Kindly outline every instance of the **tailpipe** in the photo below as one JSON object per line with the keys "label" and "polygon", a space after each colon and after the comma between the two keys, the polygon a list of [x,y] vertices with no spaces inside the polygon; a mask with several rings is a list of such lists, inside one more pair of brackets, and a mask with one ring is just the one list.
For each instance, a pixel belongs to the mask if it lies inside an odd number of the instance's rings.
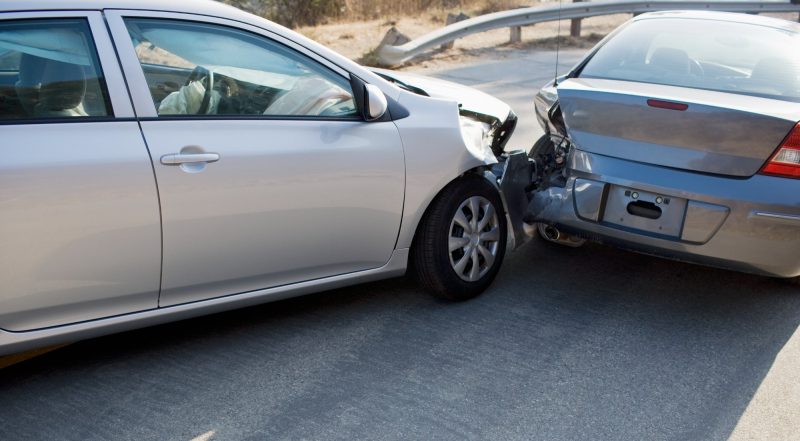
{"label": "tailpipe", "polygon": [[546,239],[554,242],[558,241],[561,237],[561,232],[556,228],[550,225],[544,225],[542,229],[540,230]]}
{"label": "tailpipe", "polygon": [[576,248],[585,244],[586,240],[576,236],[566,233],[551,225],[543,223],[537,223],[537,229],[540,236],[547,241],[570,247]]}

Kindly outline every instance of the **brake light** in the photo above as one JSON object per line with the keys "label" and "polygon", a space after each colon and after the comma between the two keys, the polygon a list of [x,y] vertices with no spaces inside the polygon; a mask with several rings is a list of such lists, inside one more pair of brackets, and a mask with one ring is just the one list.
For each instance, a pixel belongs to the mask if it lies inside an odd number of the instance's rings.
{"label": "brake light", "polygon": [[800,178],[800,122],[792,130],[772,157],[765,165],[762,169],[760,173],[778,176],[787,177]]}
{"label": "brake light", "polygon": [[654,99],[648,99],[647,104],[652,107],[663,109],[681,111],[686,111],[689,107],[689,105],[684,103],[667,101]]}

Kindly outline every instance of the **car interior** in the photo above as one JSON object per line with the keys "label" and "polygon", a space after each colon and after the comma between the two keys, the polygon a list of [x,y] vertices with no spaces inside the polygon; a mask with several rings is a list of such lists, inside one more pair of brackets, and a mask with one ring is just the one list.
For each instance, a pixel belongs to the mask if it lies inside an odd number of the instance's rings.
{"label": "car interior", "polygon": [[[658,25],[636,23],[622,32],[629,31],[631,36],[614,40],[598,50],[579,75],[583,77],[616,79],[705,89],[762,96],[794,101],[800,101],[800,72],[796,61],[770,47],[760,35],[738,35],[729,29],[721,28],[715,37],[698,41],[691,35],[676,36],[673,28],[659,29]],[[743,64],[743,60],[753,60],[753,64]]]}
{"label": "car interior", "polygon": [[231,30],[221,26],[139,19],[125,21],[159,115],[248,115],[338,117],[353,118],[357,113],[348,81],[296,52],[277,43],[255,35]]}
{"label": "car interior", "polygon": [[[148,85],[159,115],[230,115],[309,116],[339,118],[357,118],[358,113],[346,79],[337,84],[330,80],[331,75],[320,74],[321,67],[313,68],[281,55],[271,55],[280,63],[258,64],[259,69],[235,66],[235,60],[227,65],[217,65],[194,63],[171,53],[149,40],[141,39],[137,48]],[[41,22],[0,28],[0,120],[109,116],[110,107],[102,76],[84,38],[89,30],[54,22],[52,32],[41,32]],[[205,48],[175,45],[191,55]],[[62,39],[65,43],[61,49],[56,48],[55,41]]]}
{"label": "car interior", "polygon": [[[310,74],[294,78],[278,86],[252,80],[260,75],[249,75],[241,70],[220,68],[216,66],[199,66],[192,69],[147,63],[143,65],[146,80],[159,115],[264,115],[287,116],[356,116],[355,105],[351,94],[342,88],[318,76]],[[193,106],[175,105],[175,101],[200,104]],[[250,76],[251,82],[244,78]]]}
{"label": "car interior", "polygon": [[[45,33],[35,32],[35,25],[27,25],[28,29],[17,27],[7,30],[0,28],[0,120],[11,119],[82,117],[96,117],[107,116],[110,110],[101,74],[97,73],[87,47],[74,48],[69,46],[70,39],[65,38],[66,44],[55,50],[48,38],[57,38],[59,34],[49,36]],[[60,30],[62,35],[79,36],[79,31]]]}

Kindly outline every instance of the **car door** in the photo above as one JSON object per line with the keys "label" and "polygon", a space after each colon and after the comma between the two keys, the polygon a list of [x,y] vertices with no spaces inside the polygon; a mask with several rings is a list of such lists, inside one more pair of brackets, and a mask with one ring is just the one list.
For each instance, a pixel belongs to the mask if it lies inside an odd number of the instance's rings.
{"label": "car door", "polygon": [[52,12],[5,13],[0,16],[0,138],[0,306],[0,328],[11,331],[25,331],[157,308],[160,279],[161,238],[158,199],[152,167],[101,12]]}
{"label": "car door", "polygon": [[397,128],[392,122],[364,122],[356,111],[347,72],[285,38],[253,26],[204,16],[136,11],[110,11],[106,13],[155,167],[161,201],[164,243],[161,307],[371,269],[385,265],[393,251],[400,225],[404,193],[404,156]]}

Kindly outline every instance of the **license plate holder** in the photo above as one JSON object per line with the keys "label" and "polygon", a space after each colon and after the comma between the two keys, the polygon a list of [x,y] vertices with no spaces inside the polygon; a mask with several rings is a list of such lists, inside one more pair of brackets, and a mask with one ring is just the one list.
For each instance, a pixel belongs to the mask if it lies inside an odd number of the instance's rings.
{"label": "license plate holder", "polygon": [[675,238],[680,237],[686,210],[687,203],[686,199],[669,196],[622,186],[611,185],[608,192],[603,213],[602,222],[629,229]]}

